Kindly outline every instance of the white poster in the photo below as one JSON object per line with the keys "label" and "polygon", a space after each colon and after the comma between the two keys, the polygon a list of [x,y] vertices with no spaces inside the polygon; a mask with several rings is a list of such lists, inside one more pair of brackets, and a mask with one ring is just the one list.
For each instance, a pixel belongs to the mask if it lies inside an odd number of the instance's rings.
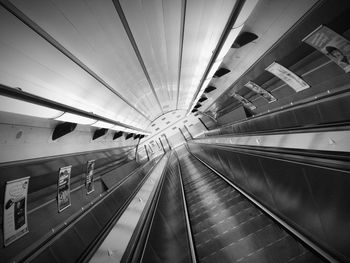
{"label": "white poster", "polygon": [[303,41],[318,50],[324,54],[333,61],[346,72],[350,72],[350,41],[346,39],[332,30],[325,26],[320,26],[303,39]]}
{"label": "white poster", "polygon": [[232,96],[236,99],[240,101],[244,106],[251,110],[257,109],[256,108],[256,106],[251,102],[247,99],[240,95],[236,93],[232,93],[232,95],[230,96]]}
{"label": "white poster", "polygon": [[29,177],[23,178],[7,182],[6,185],[4,203],[3,228],[4,232],[4,245],[7,246],[27,233],[28,233],[27,212],[27,197],[29,182]]}
{"label": "white poster", "polygon": [[266,70],[273,74],[295,90],[297,92],[301,91],[310,87],[307,83],[294,73],[288,69],[281,65],[275,62],[274,61],[271,65],[266,68]]}
{"label": "white poster", "polygon": [[86,180],[85,184],[86,186],[87,194],[89,194],[93,192],[94,190],[94,185],[93,176],[94,172],[95,160],[91,160],[87,162]]}
{"label": "white poster", "polygon": [[70,190],[70,183],[71,167],[73,166],[66,166],[68,167],[63,167],[59,169],[58,186],[57,196],[58,206],[58,211],[60,212],[67,208],[71,205]]}
{"label": "white poster", "polygon": [[256,93],[261,96],[269,102],[267,103],[272,103],[272,102],[276,101],[276,99],[272,94],[261,87],[255,83],[251,81],[250,81],[244,85],[244,86],[248,88]]}

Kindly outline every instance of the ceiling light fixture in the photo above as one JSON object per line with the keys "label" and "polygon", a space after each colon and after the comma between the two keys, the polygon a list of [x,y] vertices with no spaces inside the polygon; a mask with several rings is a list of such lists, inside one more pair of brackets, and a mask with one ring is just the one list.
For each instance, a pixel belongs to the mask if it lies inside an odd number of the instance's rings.
{"label": "ceiling light fixture", "polygon": [[112,128],[115,125],[107,122],[99,121],[97,121],[90,126],[92,126],[101,128],[108,129]]}
{"label": "ceiling light fixture", "polygon": [[86,117],[71,113],[67,112],[65,112],[60,116],[56,118],[53,119],[59,121],[75,123],[85,125],[91,125],[97,121],[98,120]]}
{"label": "ceiling light fixture", "polygon": [[[114,127],[120,121],[110,119],[88,112],[65,105],[24,91],[19,88],[14,88],[1,84],[0,85],[0,112],[6,112],[34,117],[48,119],[85,125],[90,125],[95,124],[95,126],[100,127],[102,122],[103,127]],[[131,127],[129,128],[117,125],[128,131],[140,134],[150,134],[149,132]]]}
{"label": "ceiling light fixture", "polygon": [[239,34],[241,30],[243,27],[243,25],[239,26],[239,27],[231,29],[230,33],[229,34],[221,48],[215,61],[211,66],[201,87],[194,101],[193,101],[191,106],[186,116],[189,115],[196,104],[198,100],[202,95],[204,91],[207,87],[214,76],[217,72],[221,64],[224,57],[227,53],[233,43],[235,39]]}
{"label": "ceiling light fixture", "polygon": [[50,119],[58,117],[63,114],[63,111],[56,110],[48,107],[35,104],[21,100],[16,99],[4,96],[0,96],[0,111],[2,112],[6,112],[23,115],[35,117],[42,118]]}
{"label": "ceiling light fixture", "polygon": [[[189,115],[209,83],[213,75],[210,75],[206,73],[214,74],[219,67],[223,59],[231,47],[234,44],[241,31],[244,26],[245,21],[246,21],[252,12],[259,1],[257,0],[252,0],[250,1],[237,1],[227,25],[222,37],[218,44],[217,49],[214,53],[213,57],[208,66],[209,69],[205,72],[201,83],[197,94],[192,95],[194,98],[190,107],[187,112],[186,116]],[[251,35],[249,39],[253,39]],[[205,82],[208,80],[209,78],[209,82]]]}

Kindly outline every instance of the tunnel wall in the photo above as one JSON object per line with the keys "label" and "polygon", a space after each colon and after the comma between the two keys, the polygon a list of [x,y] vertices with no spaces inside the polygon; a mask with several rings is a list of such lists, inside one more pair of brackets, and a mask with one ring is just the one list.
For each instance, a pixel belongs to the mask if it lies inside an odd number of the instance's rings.
{"label": "tunnel wall", "polygon": [[[84,213],[84,208],[88,207],[99,200],[110,189],[124,178],[132,171],[141,166],[129,155],[134,151],[129,147],[122,147],[112,149],[64,155],[0,164],[0,206],[1,224],[3,221],[3,213],[4,193],[7,180],[8,181],[30,176],[28,194],[28,221],[29,233],[14,242],[6,247],[3,247],[3,238],[0,242],[0,258],[5,261],[9,261],[14,257],[21,258],[35,250],[48,240],[52,238],[63,228],[79,216]],[[57,189],[59,169],[72,164],[70,190],[71,188],[71,206],[61,212],[58,212],[57,203]],[[94,191],[88,195],[85,185],[85,181],[87,164],[88,160],[95,160],[94,179]],[[1,227],[0,234],[2,235],[3,227]]]}
{"label": "tunnel wall", "polygon": [[348,200],[350,200],[350,193],[348,189],[350,182],[349,164],[347,160],[342,159],[335,155],[325,159],[316,157],[309,153],[303,156],[299,155],[275,153],[272,151],[230,147],[190,143],[189,148],[193,154],[206,162],[240,188],[253,197],[293,227],[340,260],[344,262],[350,260],[349,244],[350,220],[350,213],[348,207]]}

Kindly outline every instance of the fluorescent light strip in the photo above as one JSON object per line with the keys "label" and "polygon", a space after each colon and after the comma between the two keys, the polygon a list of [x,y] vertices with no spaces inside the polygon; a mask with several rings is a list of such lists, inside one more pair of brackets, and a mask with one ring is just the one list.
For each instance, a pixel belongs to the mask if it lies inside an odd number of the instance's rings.
{"label": "fluorescent light strip", "polygon": [[244,25],[242,25],[236,28],[231,29],[231,30],[229,34],[216,59],[216,61],[224,60],[223,59],[224,57],[227,53],[231,47],[237,37],[241,31]]}
{"label": "fluorescent light strip", "polygon": [[48,119],[53,119],[58,121],[75,123],[85,125],[91,125],[95,127],[117,130],[132,133],[146,135],[151,134],[148,132],[143,132],[127,128],[107,122],[99,121],[95,119],[78,115],[73,113],[65,112],[48,107],[29,102],[22,100],[16,99],[9,97],[0,95],[0,112],[5,112],[33,117]]}
{"label": "fluorescent light strip", "polygon": [[84,125],[91,125],[93,124],[98,120],[90,118],[66,112],[65,113],[60,116],[61,117],[55,118],[55,120],[60,121],[67,122],[76,123]]}
{"label": "fluorescent light strip", "polygon": [[4,96],[0,96],[0,111],[2,112],[6,112],[23,115],[35,117],[42,118],[50,119],[55,118],[63,114],[63,111],[56,110],[48,107],[42,106],[32,103]]}
{"label": "fluorescent light strip", "polygon": [[97,121],[90,126],[92,126],[102,128],[109,129],[113,127],[115,125],[107,122],[99,121]]}
{"label": "fluorescent light strip", "polygon": [[206,77],[206,80],[204,81],[198,94],[186,116],[188,116],[192,111],[195,105],[197,104],[198,100],[202,95],[205,89],[211,80],[213,76],[221,64],[224,57],[227,53],[231,47],[233,43],[241,31],[244,25],[239,26],[239,27],[231,29],[231,30],[224,43],[215,61],[212,65]]}

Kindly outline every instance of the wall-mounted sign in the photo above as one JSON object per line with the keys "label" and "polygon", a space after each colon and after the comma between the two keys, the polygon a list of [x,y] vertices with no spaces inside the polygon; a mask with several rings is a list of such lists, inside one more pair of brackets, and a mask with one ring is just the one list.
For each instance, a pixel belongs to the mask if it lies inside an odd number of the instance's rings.
{"label": "wall-mounted sign", "polygon": [[276,101],[276,99],[272,94],[261,87],[255,83],[251,81],[250,81],[244,85],[244,86],[248,88],[256,93],[261,96],[269,102],[267,103],[272,103],[272,102]]}
{"label": "wall-mounted sign", "polygon": [[94,172],[95,160],[91,160],[87,162],[87,167],[86,176],[85,187],[86,185],[87,194],[89,194],[93,192],[94,190],[94,185],[93,176]]}
{"label": "wall-mounted sign", "polygon": [[333,61],[346,72],[350,72],[350,41],[346,39],[332,30],[325,26],[321,25],[302,40],[304,42],[310,45],[316,49],[324,54]]}
{"label": "wall-mounted sign", "polygon": [[274,61],[271,65],[266,68],[266,70],[273,74],[277,77],[279,78],[292,88],[297,92],[301,91],[310,87],[306,82],[294,73],[288,69],[281,65],[275,62]]}
{"label": "wall-mounted sign", "polygon": [[57,198],[58,204],[58,211],[60,212],[67,208],[71,205],[70,188],[70,183],[71,167],[73,166],[66,166],[68,167],[63,167],[59,169],[58,184]]}
{"label": "wall-mounted sign", "polygon": [[27,197],[29,181],[29,177],[23,178],[7,182],[6,185],[4,201],[3,227],[4,237],[4,245],[6,246],[10,244],[27,233],[28,233],[27,212]]}
{"label": "wall-mounted sign", "polygon": [[251,102],[247,99],[240,95],[236,93],[232,93],[231,96],[232,96],[239,101],[246,107],[251,110],[257,109],[256,108],[256,106]]}

